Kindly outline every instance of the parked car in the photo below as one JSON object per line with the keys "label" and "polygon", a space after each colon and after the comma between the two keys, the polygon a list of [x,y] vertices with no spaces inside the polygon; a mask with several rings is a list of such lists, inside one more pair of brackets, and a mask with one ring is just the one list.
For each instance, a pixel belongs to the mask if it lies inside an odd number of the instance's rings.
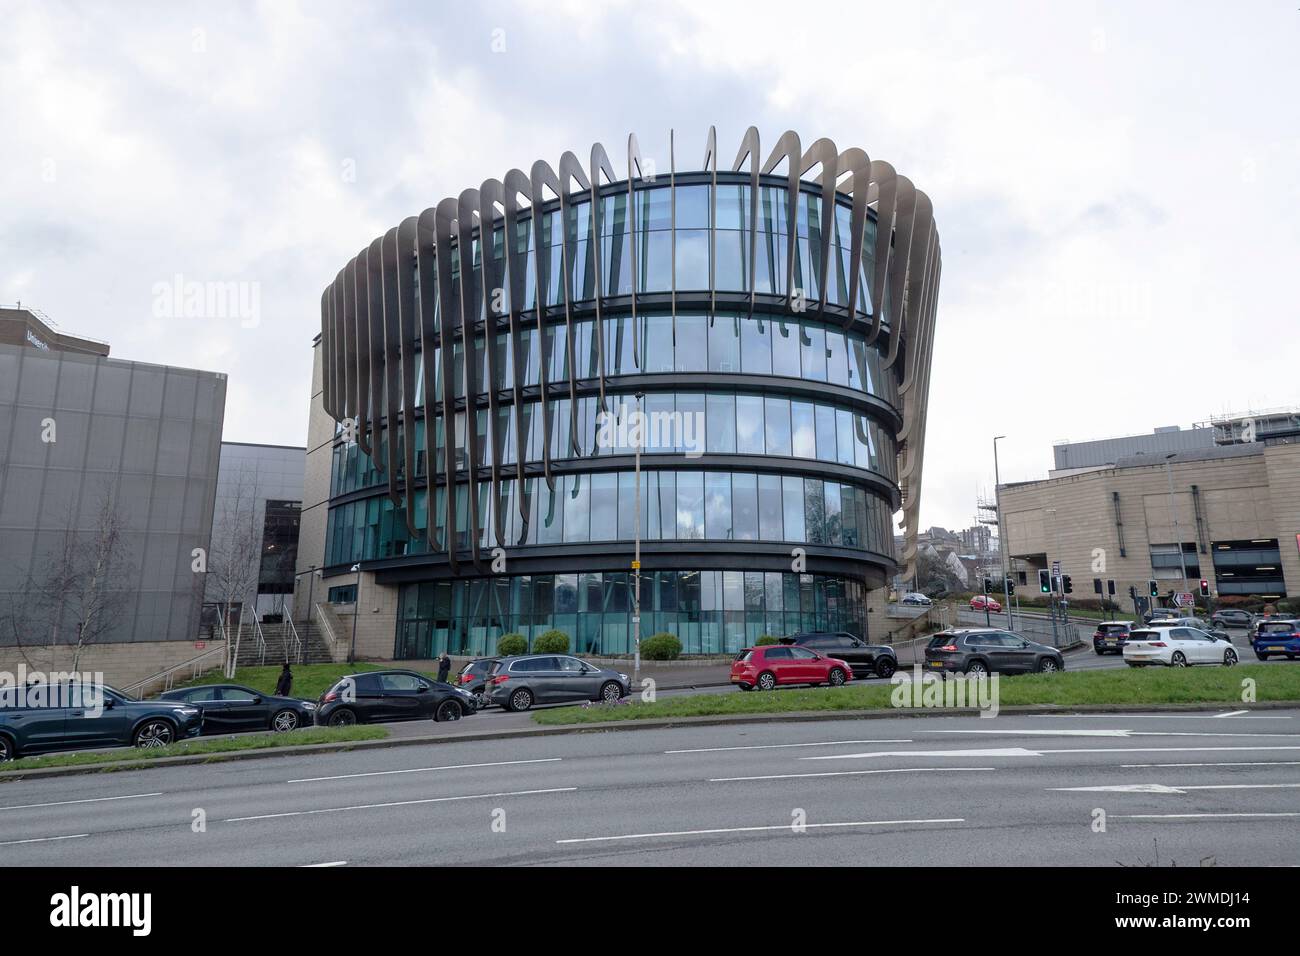
{"label": "parked car", "polygon": [[1252,642],[1256,657],[1260,660],[1265,660],[1272,654],[1284,654],[1289,660],[1295,660],[1300,654],[1300,622],[1295,619],[1274,617],[1258,623]]}
{"label": "parked car", "polygon": [[1227,631],[1201,618],[1191,615],[1183,615],[1169,614],[1165,616],[1157,616],[1147,623],[1147,627],[1165,627],[1178,626],[1191,627],[1209,633],[1217,639],[1231,643],[1231,638]]}
{"label": "parked car", "polygon": [[996,600],[985,595],[980,594],[972,597],[969,604],[971,610],[987,610],[991,612],[1000,612],[1003,606]]}
{"label": "parked car", "polygon": [[630,694],[630,680],[627,674],[596,666],[573,656],[534,654],[502,658],[497,661],[487,682],[487,695],[491,702],[511,711],[526,711],[537,703],[554,703],[584,701],[616,701]]}
{"label": "parked car", "polygon": [[458,675],[456,683],[462,689],[468,691],[479,699],[480,707],[488,705],[489,699],[486,695],[487,682],[492,670],[501,657],[485,657],[472,660],[464,665]]}
{"label": "parked car", "polygon": [[847,661],[824,655],[810,648],[787,644],[779,644],[743,649],[733,661],[729,680],[743,690],[771,690],[780,685],[841,686],[853,678],[852,668]]}
{"label": "parked car", "polygon": [[200,734],[203,718],[199,708],[179,702],[154,700],[141,701],[111,687],[93,687],[71,684],[46,686],[46,693],[38,698],[33,692],[33,686],[0,688],[0,762],[26,755],[46,752],[124,746],[143,748],[161,747]]}
{"label": "parked car", "polygon": [[1032,672],[1053,673],[1064,670],[1064,661],[1060,651],[1049,646],[1029,641],[1009,631],[990,628],[948,630],[935,635],[930,641],[925,651],[927,669],[972,675],[995,673],[1011,674]]}
{"label": "parked car", "polygon": [[918,606],[927,607],[932,606],[933,602],[929,597],[919,592],[909,592],[901,597],[900,604],[908,606]]}
{"label": "parked car", "polygon": [[1130,632],[1136,625],[1130,621],[1124,622],[1103,622],[1098,625],[1093,637],[1094,650],[1098,656],[1108,653],[1122,654],[1124,644]]}
{"label": "parked car", "polygon": [[1252,628],[1256,620],[1256,615],[1241,609],[1232,608],[1228,609],[1222,609],[1213,613],[1210,618],[1211,623],[1220,627]]}
{"label": "parked car", "polygon": [[1181,667],[1203,664],[1233,666],[1239,661],[1236,651],[1226,637],[1219,638],[1204,630],[1180,624],[1174,624],[1167,626],[1154,626],[1131,631],[1123,649],[1124,661],[1132,667],[1159,665]]}
{"label": "parked car", "polygon": [[877,676],[887,679],[898,669],[896,651],[892,646],[868,644],[849,632],[807,632],[780,639],[782,643],[805,647],[823,656],[845,661],[850,665],[855,679]]}
{"label": "parked car", "polygon": [[421,719],[432,719],[436,721],[453,721],[477,713],[477,700],[469,692],[413,671],[403,670],[385,670],[359,673],[342,678],[320,697],[315,713],[316,723],[323,726],[347,726],[360,723]]}
{"label": "parked car", "polygon": [[309,701],[265,694],[242,685],[220,684],[178,689],[159,694],[158,699],[177,701],[197,706],[203,713],[202,733],[206,735],[255,730],[289,731],[314,724],[316,704]]}

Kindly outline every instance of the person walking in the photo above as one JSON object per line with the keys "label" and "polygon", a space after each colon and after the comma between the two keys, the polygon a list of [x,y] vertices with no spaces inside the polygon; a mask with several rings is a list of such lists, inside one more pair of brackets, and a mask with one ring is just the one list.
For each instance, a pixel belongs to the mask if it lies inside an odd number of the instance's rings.
{"label": "person walking", "polygon": [[436,679],[440,682],[446,682],[448,677],[451,665],[451,659],[445,650],[439,659],[439,665]]}
{"label": "person walking", "polygon": [[290,694],[293,678],[289,662],[285,661],[283,665],[277,681],[275,692],[276,696],[286,697]]}

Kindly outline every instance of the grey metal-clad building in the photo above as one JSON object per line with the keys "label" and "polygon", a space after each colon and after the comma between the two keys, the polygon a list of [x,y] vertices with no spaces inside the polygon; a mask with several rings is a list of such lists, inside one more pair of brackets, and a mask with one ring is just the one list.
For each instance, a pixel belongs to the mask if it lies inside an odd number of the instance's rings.
{"label": "grey metal-clad building", "polygon": [[[126,595],[98,643],[194,640],[198,628],[203,580],[193,569],[192,549],[207,548],[210,537],[226,391],[225,374],[124,361],[52,348],[0,345],[0,615],[33,606],[29,588],[70,540],[83,549],[105,507],[120,519],[124,575],[115,582]],[[77,636],[60,619],[34,620],[26,616],[27,631],[17,637],[25,644],[74,643]],[[16,643],[12,628],[0,635],[0,647]]]}
{"label": "grey metal-clad building", "polygon": [[1059,443],[1053,447],[1054,471],[1058,472],[1076,469],[1111,466],[1122,459],[1140,455],[1148,455],[1161,458],[1165,455],[1215,447],[1215,429],[1208,427],[1194,427],[1186,429],[1173,426],[1156,429],[1153,433],[1088,441]]}

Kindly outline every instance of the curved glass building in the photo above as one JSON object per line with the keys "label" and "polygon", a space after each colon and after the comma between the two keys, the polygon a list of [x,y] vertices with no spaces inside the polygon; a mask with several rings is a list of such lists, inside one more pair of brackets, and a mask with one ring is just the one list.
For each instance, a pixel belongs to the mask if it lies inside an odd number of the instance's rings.
{"label": "curved glass building", "polygon": [[[720,169],[712,130],[701,169],[646,176],[635,136],[629,138],[624,176],[598,143],[585,166],[573,153],[484,182],[403,221],[348,261],[323,295],[316,410],[335,435],[320,446],[329,471],[321,566],[331,595],[359,580],[365,609],[388,608],[379,638],[363,613],[374,657],[493,652],[499,634],[561,628],[579,653],[622,653],[632,646],[634,540],[641,539],[640,633],[676,632],[688,654],[733,651],[763,635],[824,628],[866,633],[865,596],[913,558],[940,254],[930,201],[888,164],[821,139],[804,148],[796,133],[786,132],[765,156],[751,127],[732,165]],[[904,511],[905,553],[895,556],[893,514]]]}

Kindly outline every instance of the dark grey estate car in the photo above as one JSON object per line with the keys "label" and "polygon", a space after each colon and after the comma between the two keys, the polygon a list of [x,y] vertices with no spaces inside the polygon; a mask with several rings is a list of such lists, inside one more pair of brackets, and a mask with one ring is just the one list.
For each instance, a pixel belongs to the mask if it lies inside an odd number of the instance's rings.
{"label": "dark grey estate car", "polygon": [[860,679],[875,676],[887,679],[898,669],[895,649],[887,645],[874,645],[868,644],[849,632],[805,632],[781,639],[781,643],[795,644],[807,647],[823,655],[845,661],[852,667],[854,679]]}
{"label": "dark grey estate car", "polygon": [[497,662],[487,682],[486,694],[491,701],[507,710],[524,711],[536,704],[582,701],[617,701],[630,693],[629,675],[598,667],[570,655],[552,654],[536,654],[501,658]]}

